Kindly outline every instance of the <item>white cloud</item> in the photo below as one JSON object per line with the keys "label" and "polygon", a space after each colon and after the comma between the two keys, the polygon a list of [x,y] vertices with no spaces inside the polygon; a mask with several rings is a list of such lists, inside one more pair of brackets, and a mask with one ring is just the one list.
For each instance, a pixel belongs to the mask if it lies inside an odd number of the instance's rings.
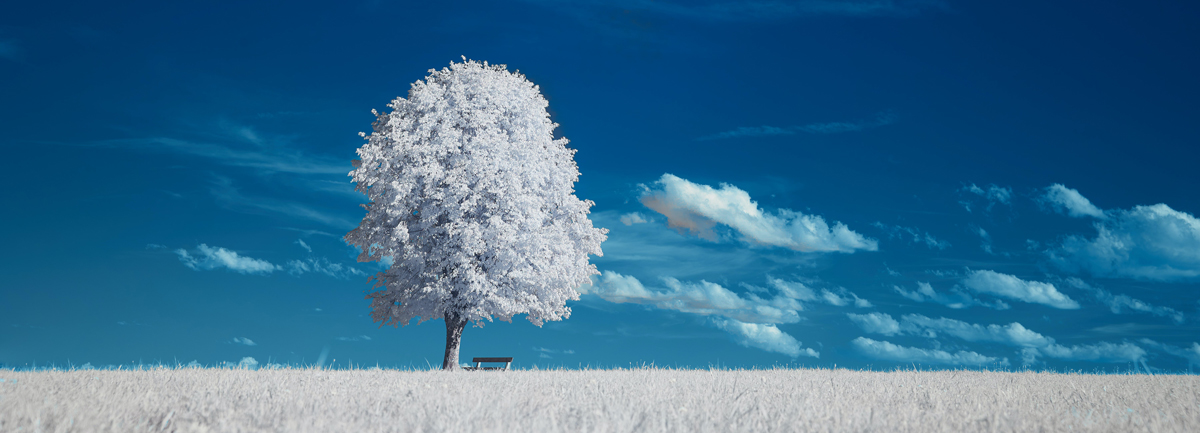
{"label": "white cloud", "polygon": [[366,276],[366,273],[351,266],[334,263],[323,257],[319,258],[310,258],[302,260],[292,260],[287,263],[287,272],[292,275],[297,276],[307,273],[319,273],[340,279],[348,279],[352,276]]}
{"label": "white cloud", "polygon": [[902,239],[908,239],[911,243],[924,244],[929,248],[943,250],[951,246],[949,242],[937,239],[928,232],[922,232],[918,229],[910,227],[899,226],[899,225],[890,226],[877,221],[871,225],[884,230],[887,234],[889,239],[897,238]]}
{"label": "white cloud", "polygon": [[619,219],[624,225],[629,226],[635,224],[646,223],[650,221],[644,217],[645,216],[638,212],[634,212],[621,215]]}
{"label": "white cloud", "polygon": [[[992,184],[986,189],[980,187],[972,183],[972,184],[963,187],[958,191],[973,194],[983,199],[986,203],[985,210],[990,212],[996,204],[1000,204],[1011,205],[1012,189],[1007,187],[1002,187]],[[958,202],[969,212],[971,212],[973,203],[968,200]]]}
{"label": "white cloud", "polygon": [[819,353],[810,348],[801,349],[801,343],[791,336],[781,331],[773,324],[744,323],[733,319],[716,319],[715,323],[717,327],[730,333],[737,342],[746,347],[756,348],[772,352],[781,353],[794,358],[802,355],[819,358]]}
{"label": "white cloud", "polygon": [[1055,344],[1038,349],[1042,354],[1059,359],[1078,361],[1111,362],[1135,362],[1144,358],[1146,354],[1145,350],[1131,343],[1126,342],[1118,344],[1105,342],[1088,345],[1063,346]]}
{"label": "white cloud", "polygon": [[831,305],[840,307],[850,305],[852,302],[855,307],[864,308],[869,308],[873,306],[870,302],[865,299],[860,298],[852,292],[848,292],[844,288],[840,288],[838,294],[823,288],[819,299]]}
{"label": "white cloud", "polygon": [[307,252],[311,253],[312,252],[312,248],[302,239],[299,239],[295,242],[307,251]]}
{"label": "white cloud", "polygon": [[902,317],[903,325],[900,326],[910,334],[921,335],[931,338],[936,338],[938,333],[942,333],[971,342],[992,342],[1021,347],[1045,347],[1055,343],[1053,339],[1028,329],[1019,323],[1015,322],[1005,325],[990,324],[986,326],[945,318],[933,319],[922,315],[910,314]]}
{"label": "white cloud", "polygon": [[1061,309],[1079,309],[1079,304],[1057,290],[1052,284],[1034,281],[1025,281],[1011,275],[1003,274],[988,270],[971,271],[961,282],[962,286],[979,293],[984,293],[1031,303],[1042,304]]}
{"label": "white cloud", "polygon": [[219,268],[226,268],[244,274],[267,274],[282,268],[264,260],[241,256],[237,253],[220,247],[210,247],[205,244],[200,244],[194,254],[184,249],[178,249],[174,251],[179,257],[180,261],[190,268],[196,270],[209,270]]}
{"label": "white cloud", "polygon": [[243,337],[236,337],[232,339],[232,343],[245,345],[248,346],[256,346],[257,344],[253,341],[247,338]]}
{"label": "white cloud", "polygon": [[959,351],[953,354],[940,350],[930,350],[896,345],[885,341],[878,341],[863,337],[858,337],[851,342],[858,350],[866,355],[874,358],[895,361],[904,363],[911,362],[930,364],[961,365],[980,366],[990,364],[1008,365],[1008,359],[985,356],[971,351]]}
{"label": "white cloud", "polygon": [[255,358],[251,357],[243,357],[236,365],[237,368],[242,369],[257,370],[259,366],[258,362]]}
{"label": "white cloud", "polygon": [[192,360],[192,361],[185,365],[183,366],[186,368],[200,368],[203,366],[197,361],[199,360]]}
{"label": "white cloud", "polygon": [[1200,365],[1200,343],[1193,342],[1191,347],[1180,347],[1164,344],[1144,337],[1140,342],[1152,348],[1166,352],[1166,353],[1186,359],[1190,365]]}
{"label": "white cloud", "polygon": [[848,317],[866,332],[881,334],[887,336],[893,336],[901,332],[899,323],[888,314],[876,312],[862,315],[850,313],[846,313]]}
{"label": "white cloud", "polygon": [[665,174],[656,183],[661,189],[647,190],[641,198],[643,204],[668,218],[668,226],[714,242],[718,240],[713,228],[719,223],[730,227],[740,233],[745,241],[762,245],[780,246],[803,252],[839,252],[850,253],[858,250],[877,251],[877,242],[852,231],[844,223],[836,222],[831,228],[821,216],[808,215],[782,208],[775,215],[761,211],[755,202],[751,201],[749,194],[731,185],[722,184],[720,189],[694,183],[670,174]]}
{"label": "white cloud", "polygon": [[909,291],[898,286],[894,286],[894,290],[902,296],[911,300],[919,302],[931,302],[944,305],[953,309],[962,309],[977,305],[1000,310],[1005,310],[1011,307],[1004,302],[999,300],[989,303],[975,298],[964,292],[958,287],[952,288],[949,294],[945,294],[935,291],[929,283],[925,282],[917,282],[917,290]]}
{"label": "white cloud", "polygon": [[370,341],[372,338],[366,335],[361,335],[356,337],[337,337],[336,340],[341,341],[355,342],[360,341]]}
{"label": "white cloud", "polygon": [[981,237],[981,247],[986,253],[991,254],[995,254],[993,250],[993,245],[992,240],[990,236],[986,230],[980,227],[974,226],[972,231]]}
{"label": "white cloud", "polygon": [[[534,351],[539,352],[544,355],[547,354],[566,354],[570,355],[575,353],[575,351],[568,349],[565,350],[551,349],[536,346],[532,348]],[[543,357],[549,357],[548,355]]]}
{"label": "white cloud", "polygon": [[814,134],[829,134],[849,132],[855,132],[872,129],[894,123],[895,115],[891,112],[881,112],[874,119],[851,122],[839,122],[817,123],[798,126],[784,127],[765,126],[749,127],[740,127],[736,129],[698,138],[698,140],[708,140],[743,137],[771,136],[776,135],[793,135],[799,132]]}
{"label": "white cloud", "polygon": [[605,271],[593,283],[580,288],[581,293],[595,295],[610,302],[654,305],[659,308],[701,315],[722,316],[744,322],[757,323],[794,323],[801,320],[797,312],[803,308],[797,299],[778,296],[773,299],[764,299],[752,294],[747,299],[717,284],[702,280],[698,283],[685,283],[669,277],[662,278],[667,290],[648,290],[636,277],[623,275],[610,271]]}
{"label": "white cloud", "polygon": [[1075,277],[1071,277],[1066,280],[1068,284],[1077,288],[1089,291],[1101,302],[1108,306],[1114,314],[1121,314],[1125,309],[1147,313],[1162,317],[1168,317],[1178,324],[1182,324],[1185,318],[1182,312],[1168,307],[1152,305],[1126,295],[1116,295],[1106,290],[1092,286]]}
{"label": "white cloud", "polygon": [[1144,359],[1145,351],[1136,345],[1126,342],[1120,344],[1105,342],[1081,345],[1065,346],[1056,343],[1054,339],[1031,330],[1016,322],[1005,325],[990,324],[985,326],[947,318],[935,319],[916,314],[904,315],[898,323],[889,315],[881,313],[859,316],[851,315],[851,319],[865,331],[891,336],[903,334],[934,338],[944,334],[970,342],[991,342],[1022,348],[1021,353],[1025,365],[1033,364],[1039,356],[1047,356],[1064,360],[1104,362],[1133,362]]}
{"label": "white cloud", "polygon": [[1044,194],[1040,197],[1040,201],[1049,205],[1059,212],[1063,212],[1072,217],[1092,217],[1102,219],[1106,218],[1104,212],[1093,204],[1076,190],[1068,188],[1061,184],[1056,183],[1046,188]]}
{"label": "white cloud", "polygon": [[1200,278],[1200,221],[1191,214],[1175,210],[1164,204],[1137,206],[1129,210],[1114,210],[1107,213],[1108,219],[1096,222],[1097,236],[1091,240],[1076,236],[1067,237],[1060,246],[1047,251],[1050,260],[1064,270],[1071,272],[1085,271],[1097,276],[1108,277],[1122,277],[1162,281],[1191,280]]}

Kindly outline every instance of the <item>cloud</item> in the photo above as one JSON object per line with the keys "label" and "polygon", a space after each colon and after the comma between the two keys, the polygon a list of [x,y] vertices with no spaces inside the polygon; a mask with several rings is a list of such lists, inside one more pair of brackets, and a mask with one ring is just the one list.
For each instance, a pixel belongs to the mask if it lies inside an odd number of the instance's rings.
{"label": "cloud", "polygon": [[1072,217],[1090,217],[1102,219],[1106,219],[1104,212],[1094,205],[1086,198],[1081,195],[1077,190],[1065,187],[1064,185],[1056,183],[1046,188],[1044,193],[1039,199],[1039,201],[1050,206],[1057,211],[1065,213]]}
{"label": "cloud", "polygon": [[1089,285],[1078,278],[1072,277],[1065,280],[1068,284],[1076,288],[1091,292],[1096,299],[1108,306],[1114,314],[1121,314],[1125,309],[1147,313],[1172,319],[1176,323],[1181,325],[1184,321],[1184,314],[1177,310],[1167,307],[1152,305],[1126,295],[1116,295],[1103,289]]}
{"label": "cloud", "polygon": [[1052,284],[1040,282],[1023,280],[1011,275],[1003,274],[988,270],[979,270],[968,273],[966,277],[961,280],[961,285],[973,291],[1026,302],[1042,304],[1061,309],[1076,309],[1080,308],[1078,303],[1058,291]]}
{"label": "cloud", "polygon": [[865,299],[860,298],[853,293],[847,291],[843,288],[839,288],[838,294],[827,289],[823,289],[819,298],[825,302],[834,306],[846,306],[853,303],[855,307],[864,308],[869,308],[873,306],[870,302]]}
{"label": "cloud", "polygon": [[894,286],[894,290],[902,296],[911,300],[919,302],[931,302],[944,305],[953,309],[962,309],[977,305],[1000,310],[1005,310],[1011,307],[1004,302],[999,300],[990,303],[977,299],[962,291],[960,287],[954,287],[949,294],[945,294],[935,291],[929,283],[923,282],[917,282],[918,290],[908,291],[898,286]]}
{"label": "cloud", "polygon": [[243,337],[234,337],[231,342],[236,344],[240,344],[248,346],[256,346],[257,344],[251,340],[247,338]]}
{"label": "cloud", "polygon": [[310,258],[302,260],[292,260],[287,263],[286,268],[288,273],[292,275],[297,276],[307,273],[319,273],[340,279],[348,279],[352,276],[360,276],[365,277],[366,273],[351,266],[331,262],[322,256],[321,258]]}
{"label": "cloud", "polygon": [[702,280],[698,283],[685,283],[669,277],[662,278],[667,290],[648,290],[637,278],[605,270],[593,283],[580,288],[581,293],[598,296],[610,302],[653,305],[658,308],[702,315],[722,316],[743,322],[758,323],[794,323],[800,320],[798,312],[803,309],[797,299],[779,296],[769,300],[751,294],[749,300],[717,284]]}
{"label": "cloud", "polygon": [[289,173],[305,175],[344,175],[353,169],[348,160],[326,157],[316,157],[289,148],[286,144],[286,138],[261,133],[249,127],[233,125],[222,122],[217,128],[205,128],[204,134],[216,134],[209,140],[188,140],[166,137],[158,137],[106,140],[92,143],[96,146],[123,148],[143,151],[175,153],[209,159],[220,164],[251,169],[258,173]]}
{"label": "cloud", "polygon": [[[973,183],[958,190],[961,192],[970,193],[983,199],[986,204],[984,210],[990,212],[996,204],[1011,205],[1012,189],[1007,187],[1000,187],[994,184],[990,185],[987,189],[981,188]],[[972,212],[973,201],[968,200],[958,202],[969,212]]]}
{"label": "cloud", "polygon": [[536,346],[532,348],[535,352],[539,352],[539,358],[552,358],[551,354],[565,354],[570,355],[576,353],[572,350],[560,350],[544,348]]}
{"label": "cloud", "polygon": [[738,344],[747,347],[756,348],[772,352],[781,353],[795,358],[801,355],[818,358],[820,353],[810,348],[801,349],[801,343],[791,336],[781,331],[773,324],[744,323],[733,319],[716,319],[715,323],[717,327],[730,333]]}
{"label": "cloud", "polygon": [[884,112],[877,115],[874,119],[855,122],[841,122],[819,123],[787,127],[762,126],[752,127],[739,127],[733,130],[723,132],[698,138],[698,141],[745,137],[754,137],[784,135],[793,135],[797,133],[827,134],[862,131],[892,124],[895,120],[895,115],[890,112]]}
{"label": "cloud", "polygon": [[1056,343],[1055,339],[1033,331],[1016,322],[1005,325],[991,324],[985,326],[947,318],[934,319],[918,314],[904,315],[899,322],[885,313],[872,313],[868,315],[850,315],[851,320],[866,332],[889,336],[902,335],[912,335],[935,339],[940,335],[948,335],[965,341],[997,343],[1022,348],[1021,354],[1025,365],[1033,364],[1039,356],[1047,356],[1064,360],[1106,362],[1134,362],[1143,358],[1146,351],[1128,342],[1118,344],[1106,342],[1084,345],[1064,346]]}
{"label": "cloud", "polygon": [[624,225],[629,226],[635,224],[646,223],[650,221],[644,217],[645,216],[638,212],[634,212],[621,215],[620,220]]}
{"label": "cloud", "polygon": [[307,252],[311,253],[312,252],[312,248],[306,243],[305,243],[303,239],[299,239],[295,242],[307,251]]}
{"label": "cloud", "polygon": [[352,228],[358,225],[349,220],[298,203],[262,197],[245,196],[233,185],[231,179],[221,176],[215,176],[209,191],[220,205],[234,211],[256,214],[265,212],[281,214],[286,216],[318,222],[332,227],[343,228]]}
{"label": "cloud", "polygon": [[952,245],[948,241],[938,239],[927,232],[922,232],[918,229],[910,227],[905,227],[897,225],[890,226],[877,221],[871,225],[885,231],[889,239],[897,238],[902,239],[909,239],[911,243],[923,244],[932,249],[944,250]]}
{"label": "cloud", "polygon": [[1060,246],[1045,251],[1051,262],[1067,272],[1087,272],[1099,277],[1122,277],[1138,279],[1164,281],[1193,280],[1200,278],[1200,221],[1191,214],[1175,210],[1164,204],[1137,206],[1128,210],[1111,210],[1106,215],[1110,218],[1094,223],[1098,235],[1090,240],[1076,235],[1067,237]]}
{"label": "cloud", "polygon": [[988,232],[984,229],[976,226],[972,226],[972,231],[981,237],[981,247],[986,253],[994,255],[992,239]]}
{"label": "cloud", "polygon": [[193,270],[210,270],[220,268],[224,268],[244,274],[268,274],[282,268],[267,261],[239,255],[238,253],[219,247],[210,247],[205,244],[200,244],[195,252],[190,252],[184,249],[178,249],[174,251],[178,256],[181,262]]}
{"label": "cloud", "polygon": [[866,332],[881,334],[887,336],[894,336],[901,332],[899,323],[887,314],[876,312],[862,315],[847,313],[848,317]]}
{"label": "cloud", "polygon": [[370,341],[372,338],[366,335],[361,335],[356,337],[337,337],[336,340],[341,341],[353,342],[364,341]]}
{"label": "cloud", "polygon": [[1047,356],[1065,360],[1078,361],[1109,362],[1115,363],[1124,362],[1135,362],[1144,358],[1146,354],[1145,350],[1131,343],[1125,342],[1118,344],[1105,342],[1087,345],[1064,346],[1056,344],[1044,347],[1038,348],[1039,352]]}
{"label": "cloud", "polygon": [[863,337],[858,337],[851,342],[859,351],[868,356],[878,359],[889,360],[904,363],[915,362],[929,364],[961,365],[980,366],[990,364],[1008,365],[1008,359],[985,356],[975,352],[967,351],[959,351],[953,354],[940,350],[930,350],[896,345],[885,341],[878,341]]}
{"label": "cloud", "polygon": [[1190,365],[1200,365],[1200,343],[1193,342],[1191,347],[1180,347],[1164,344],[1147,338],[1143,338],[1138,341],[1154,349],[1163,351],[1169,354],[1186,359]]}
{"label": "cloud", "polygon": [[851,253],[857,250],[877,251],[877,242],[852,231],[844,223],[836,222],[831,228],[822,217],[804,214],[786,209],[781,209],[774,215],[761,211],[746,192],[727,184],[722,184],[720,189],[694,183],[670,174],[665,174],[655,184],[661,189],[653,190],[647,189],[641,198],[643,204],[668,218],[668,226],[714,242],[718,240],[713,228],[719,223],[730,227],[740,233],[745,241],[755,244],[783,247],[802,252],[836,252]]}
{"label": "cloud", "polygon": [[244,357],[236,364],[236,368],[242,369],[257,370],[259,366],[258,362],[255,358],[251,357]]}

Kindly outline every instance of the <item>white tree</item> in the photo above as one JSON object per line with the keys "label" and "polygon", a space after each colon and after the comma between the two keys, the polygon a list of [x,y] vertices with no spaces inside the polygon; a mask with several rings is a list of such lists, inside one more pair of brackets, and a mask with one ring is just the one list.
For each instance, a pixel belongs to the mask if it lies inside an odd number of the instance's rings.
{"label": "white tree", "polygon": [[597,272],[587,255],[602,255],[601,245],[609,230],[594,227],[588,216],[594,203],[574,196],[574,184],[580,175],[566,138],[555,139],[546,101],[537,87],[518,72],[508,72],[505,66],[464,59],[464,63],[455,63],[413,83],[407,97],[390,102],[391,113],[377,115],[367,142],[358,151],[351,175],[358,191],[369,195],[366,217],[343,239],[362,250],[359,262],[392,260],[390,267],[372,277],[378,290],[369,293],[373,319],[382,326],[444,318],[447,332],[443,369],[457,369],[461,335],[468,321],[480,326],[494,318],[510,322],[513,315],[524,314],[535,325],[571,316],[565,301],[580,299],[576,289]]}

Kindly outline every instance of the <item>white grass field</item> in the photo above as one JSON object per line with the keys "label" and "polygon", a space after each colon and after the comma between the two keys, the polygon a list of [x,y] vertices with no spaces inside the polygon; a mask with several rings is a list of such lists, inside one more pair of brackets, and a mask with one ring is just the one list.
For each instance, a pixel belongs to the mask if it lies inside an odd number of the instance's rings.
{"label": "white grass field", "polygon": [[1200,432],[1200,377],[1179,375],[1099,375],[1026,372],[920,371],[871,372],[839,369],[693,370],[646,368],[607,370],[526,370],[470,372],[294,369],[258,370],[163,368],[139,371],[51,371],[25,372],[0,369],[0,432],[238,432],[261,431],[318,432],[866,432]]}

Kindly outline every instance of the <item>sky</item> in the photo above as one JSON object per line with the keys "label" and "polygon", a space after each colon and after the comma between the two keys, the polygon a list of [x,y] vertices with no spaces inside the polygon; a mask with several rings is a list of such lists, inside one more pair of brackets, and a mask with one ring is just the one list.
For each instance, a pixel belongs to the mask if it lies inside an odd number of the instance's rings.
{"label": "sky", "polygon": [[582,172],[575,195],[595,201],[591,221],[610,230],[592,283],[583,287],[568,319],[536,327],[521,317],[465,329],[461,357],[513,356],[515,368],[607,368],[652,365],[689,368],[836,367],[1180,373],[1200,363],[1200,196],[1196,195],[1200,108],[1198,5],[1177,1],[1089,2],[910,0],[546,0],[407,2],[370,0],[330,3],[196,2],[31,2],[9,6],[0,18],[0,203],[0,365],[11,368],[152,364],[437,367],[443,356],[445,329],[441,321],[382,328],[369,317],[368,281],[383,265],[356,262],[357,252],[341,239],[365,214],[348,174],[375,116],[419,79],[464,57],[508,66],[539,86]]}

